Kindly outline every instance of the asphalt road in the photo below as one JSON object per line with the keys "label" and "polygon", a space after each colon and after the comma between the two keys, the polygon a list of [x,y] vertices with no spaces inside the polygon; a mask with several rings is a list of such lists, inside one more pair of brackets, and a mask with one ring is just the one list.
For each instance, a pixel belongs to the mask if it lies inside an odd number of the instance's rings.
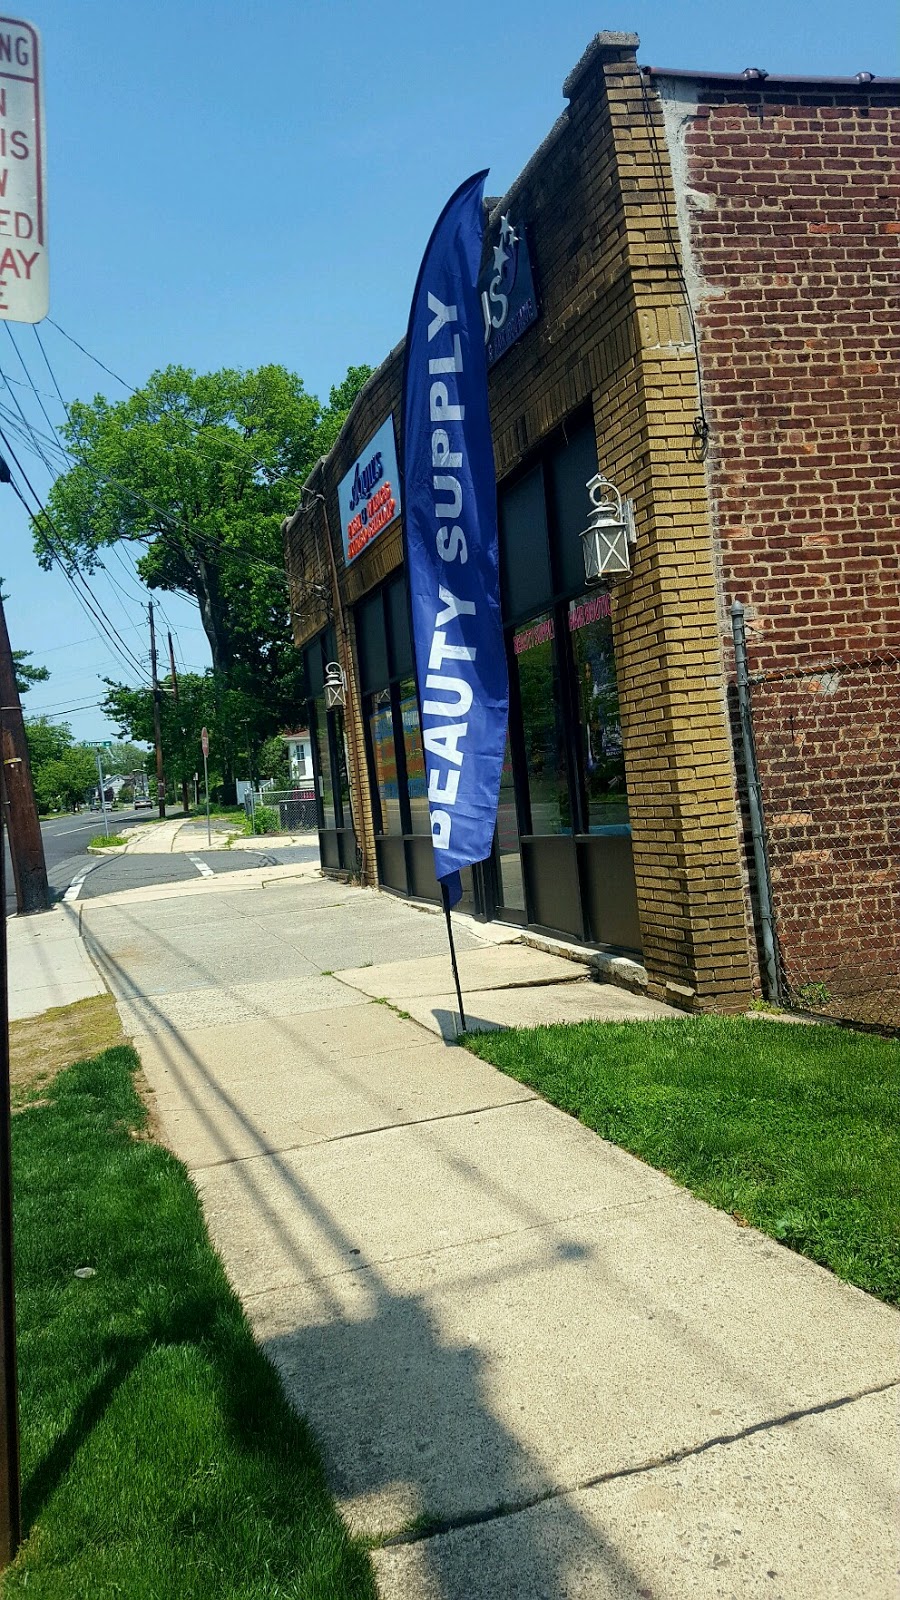
{"label": "asphalt road", "polygon": [[[84,899],[131,887],[188,880],[196,877],[250,868],[318,859],[318,847],[314,837],[308,845],[247,851],[205,850],[205,824],[196,824],[197,848],[189,854],[181,852],[161,855],[114,855],[109,859],[89,854],[87,848],[92,838],[103,831],[103,817],[98,813],[83,812],[42,821],[46,865],[53,899],[59,899],[85,874],[77,898]],[[110,831],[149,819],[147,810],[114,812],[110,818]],[[16,908],[11,866],[6,846],[6,915],[14,915]]]}

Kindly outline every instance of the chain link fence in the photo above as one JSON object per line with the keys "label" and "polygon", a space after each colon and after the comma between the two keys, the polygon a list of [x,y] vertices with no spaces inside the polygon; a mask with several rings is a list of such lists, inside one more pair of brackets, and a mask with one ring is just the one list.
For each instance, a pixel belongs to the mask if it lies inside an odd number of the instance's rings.
{"label": "chain link fence", "polygon": [[837,660],[825,667],[789,672],[749,672],[749,704],[759,781],[779,998],[795,1008],[878,1029],[900,1030],[900,657],[886,653],[863,660]]}
{"label": "chain link fence", "polygon": [[297,788],[286,790],[266,789],[246,792],[243,803],[247,814],[252,820],[262,807],[277,814],[278,829],[266,830],[290,834],[315,833],[318,827],[318,815],[314,791],[310,788]]}

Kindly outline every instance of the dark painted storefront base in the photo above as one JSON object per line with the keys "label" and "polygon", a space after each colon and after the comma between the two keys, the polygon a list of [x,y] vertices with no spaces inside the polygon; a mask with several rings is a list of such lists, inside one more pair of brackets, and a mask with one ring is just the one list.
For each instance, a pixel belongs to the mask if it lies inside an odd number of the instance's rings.
{"label": "dark painted storefront base", "polygon": [[[524,836],[520,842],[526,911],[509,910],[501,904],[501,875],[493,860],[462,873],[463,896],[460,908],[483,920],[504,920],[584,944],[638,956],[641,950],[630,836],[624,834],[607,838]],[[431,840],[421,835],[376,837],[376,860],[379,888],[408,898],[440,904],[440,891],[435,876]],[[321,863],[325,872],[356,873],[359,865],[353,829],[319,831]]]}

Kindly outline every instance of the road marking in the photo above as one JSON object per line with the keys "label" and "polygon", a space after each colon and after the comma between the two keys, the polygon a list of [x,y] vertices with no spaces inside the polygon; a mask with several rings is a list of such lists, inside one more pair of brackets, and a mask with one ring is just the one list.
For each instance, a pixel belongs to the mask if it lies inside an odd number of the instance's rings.
{"label": "road marking", "polygon": [[74,879],[63,895],[64,902],[73,902],[78,900],[84,881],[91,871],[95,870],[94,867],[89,867],[82,872],[79,876]]}
{"label": "road marking", "polygon": [[190,854],[188,858],[202,876],[214,876],[213,869],[205,862],[199,858]]}

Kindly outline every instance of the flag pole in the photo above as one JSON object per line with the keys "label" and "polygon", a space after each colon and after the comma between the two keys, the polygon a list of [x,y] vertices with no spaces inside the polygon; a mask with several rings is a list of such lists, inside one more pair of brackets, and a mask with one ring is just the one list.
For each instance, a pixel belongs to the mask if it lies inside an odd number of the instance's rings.
{"label": "flag pole", "polygon": [[440,888],[446,923],[452,969],[458,1002],[461,1025],[461,1031],[466,1031],[466,1021],[452,927],[448,887],[445,882],[441,881]]}

